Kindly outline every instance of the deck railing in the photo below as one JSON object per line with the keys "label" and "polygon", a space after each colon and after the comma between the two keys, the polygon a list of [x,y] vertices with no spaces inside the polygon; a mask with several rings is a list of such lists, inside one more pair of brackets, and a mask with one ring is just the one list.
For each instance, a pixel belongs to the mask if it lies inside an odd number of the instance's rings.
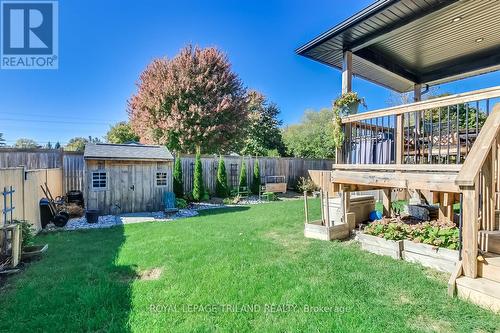
{"label": "deck railing", "polygon": [[492,106],[500,99],[500,86],[466,93],[447,96],[395,107],[348,116],[343,118],[345,138],[342,151],[342,162],[349,164],[462,164],[471,150],[473,144],[490,113]]}
{"label": "deck railing", "polygon": [[460,187],[463,197],[463,269],[466,276],[475,278],[477,274],[477,261],[478,245],[485,251],[489,250],[487,240],[477,236],[482,234],[487,236],[488,232],[500,230],[500,226],[496,217],[496,212],[500,207],[498,195],[500,191],[500,104],[497,104],[485,124],[460,171],[455,180],[456,185]]}

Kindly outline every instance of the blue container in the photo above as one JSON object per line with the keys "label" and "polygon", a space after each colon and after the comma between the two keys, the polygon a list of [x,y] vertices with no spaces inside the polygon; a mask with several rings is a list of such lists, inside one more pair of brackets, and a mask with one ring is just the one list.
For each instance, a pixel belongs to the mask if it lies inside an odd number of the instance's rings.
{"label": "blue container", "polygon": [[382,213],[378,211],[375,210],[373,211],[369,214],[369,217],[370,221],[373,221],[382,219]]}

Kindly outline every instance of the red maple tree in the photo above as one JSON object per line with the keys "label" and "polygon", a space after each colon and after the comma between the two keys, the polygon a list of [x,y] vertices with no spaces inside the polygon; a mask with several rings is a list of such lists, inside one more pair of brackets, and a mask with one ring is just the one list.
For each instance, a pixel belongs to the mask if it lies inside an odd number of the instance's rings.
{"label": "red maple tree", "polygon": [[162,144],[173,150],[186,153],[193,153],[200,149],[202,153],[221,153],[230,151],[239,143],[241,130],[247,120],[247,110],[245,98],[245,91],[239,78],[232,70],[226,55],[214,47],[203,48],[187,46],[173,59],[164,58],[153,60],[141,75],[138,85],[138,91],[129,100],[128,112],[132,129],[140,136],[143,143]]}

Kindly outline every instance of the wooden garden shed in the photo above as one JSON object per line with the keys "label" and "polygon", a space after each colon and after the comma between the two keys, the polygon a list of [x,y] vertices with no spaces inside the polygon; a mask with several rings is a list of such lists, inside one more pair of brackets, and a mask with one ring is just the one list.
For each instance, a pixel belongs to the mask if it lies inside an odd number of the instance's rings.
{"label": "wooden garden shed", "polygon": [[172,174],[174,158],[167,148],[161,146],[134,144],[98,144],[86,144],[84,155],[85,185],[85,201],[87,210],[98,210],[101,215],[137,212],[159,211],[163,209],[165,192],[171,192],[173,184]]}

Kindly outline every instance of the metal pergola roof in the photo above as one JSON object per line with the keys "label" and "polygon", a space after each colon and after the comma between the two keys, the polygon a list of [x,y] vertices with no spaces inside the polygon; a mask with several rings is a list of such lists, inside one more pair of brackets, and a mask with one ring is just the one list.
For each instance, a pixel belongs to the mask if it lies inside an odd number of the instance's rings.
{"label": "metal pergola roof", "polygon": [[411,91],[415,84],[424,84],[435,85],[500,69],[500,1],[496,0],[379,0],[296,50],[299,54],[336,68],[342,68],[343,51],[352,51],[353,59],[353,74],[399,92]]}

